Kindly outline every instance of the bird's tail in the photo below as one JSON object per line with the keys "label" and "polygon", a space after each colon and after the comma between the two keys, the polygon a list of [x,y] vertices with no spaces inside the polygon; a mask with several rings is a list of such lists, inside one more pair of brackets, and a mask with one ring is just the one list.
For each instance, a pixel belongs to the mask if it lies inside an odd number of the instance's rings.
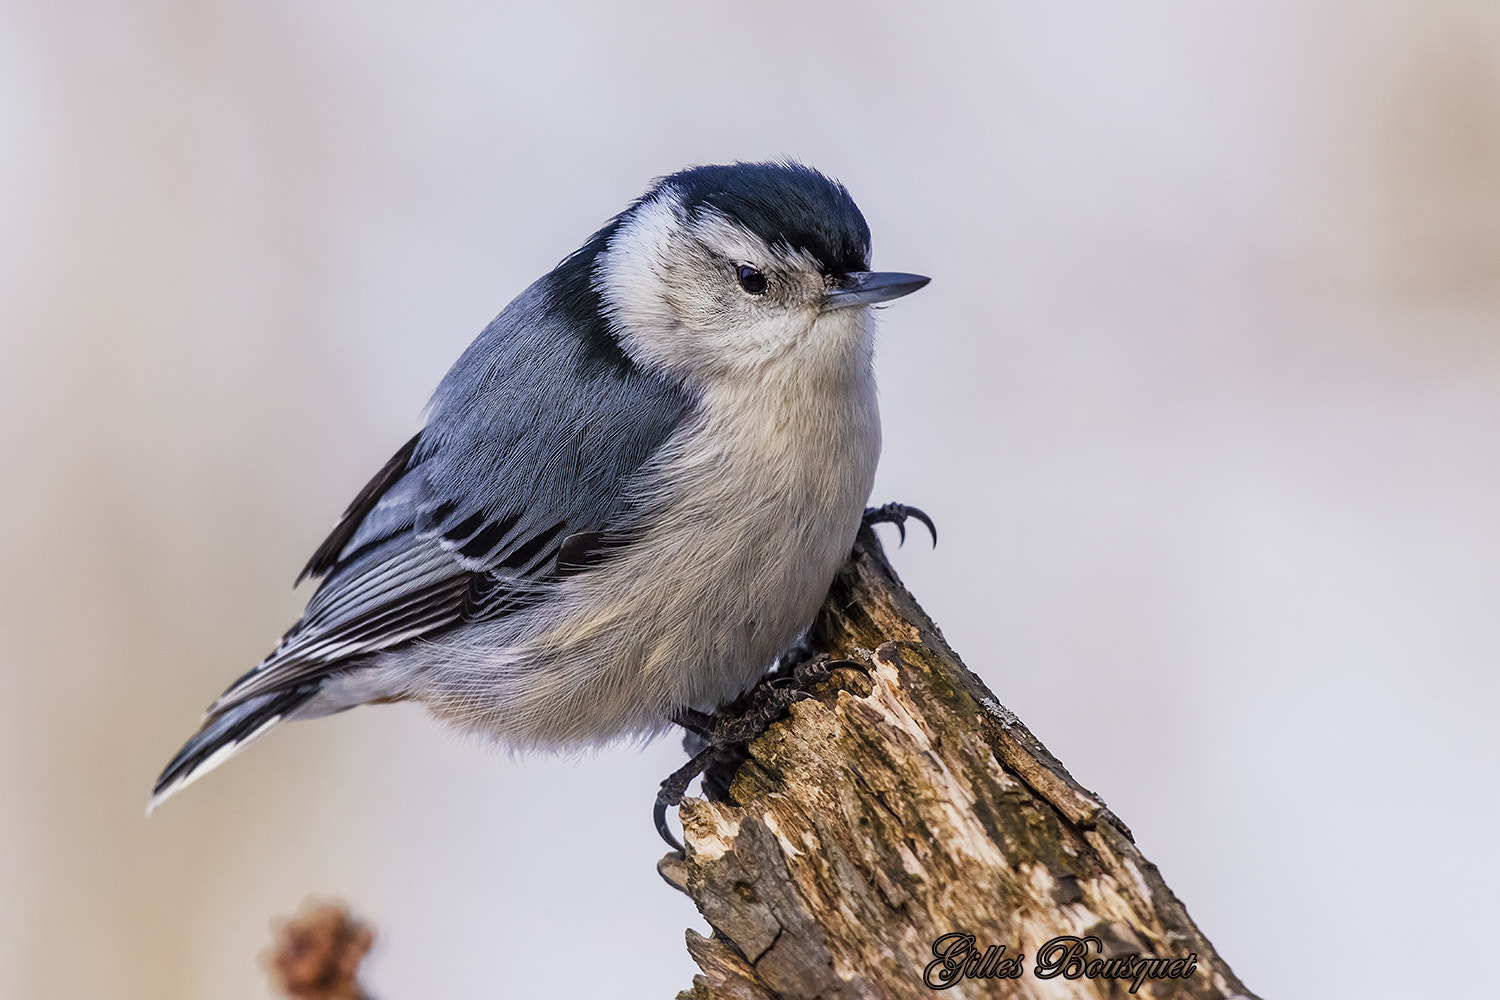
{"label": "bird's tail", "polygon": [[196,734],[191,737],[166,767],[157,780],[146,810],[148,815],[161,803],[228,759],[292,714],[318,691],[320,684],[316,682],[295,686],[258,695],[210,713]]}

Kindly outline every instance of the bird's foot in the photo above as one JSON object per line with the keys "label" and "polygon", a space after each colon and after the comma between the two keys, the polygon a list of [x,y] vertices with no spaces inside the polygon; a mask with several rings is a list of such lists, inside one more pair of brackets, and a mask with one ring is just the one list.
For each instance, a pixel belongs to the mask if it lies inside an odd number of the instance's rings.
{"label": "bird's foot", "polygon": [[867,527],[882,523],[892,523],[897,525],[901,544],[905,543],[905,521],[910,517],[923,524],[930,533],[934,548],[937,540],[937,532],[933,521],[926,513],[917,508],[894,502],[877,507],[867,508],[863,515],[863,522]]}
{"label": "bird's foot", "polygon": [[663,781],[655,800],[653,818],[658,833],[679,855],[686,852],[666,823],[666,810],[679,806],[692,780],[703,773],[705,789],[714,798],[727,796],[728,784],[739,764],[748,758],[748,744],[761,735],[796,702],[813,696],[810,688],[831,676],[836,667],[851,667],[867,673],[865,666],[849,660],[833,660],[825,656],[805,660],[767,676],[746,694],[710,714],[691,709],[680,710],[671,720],[689,732],[684,742],[693,754],[687,763]]}

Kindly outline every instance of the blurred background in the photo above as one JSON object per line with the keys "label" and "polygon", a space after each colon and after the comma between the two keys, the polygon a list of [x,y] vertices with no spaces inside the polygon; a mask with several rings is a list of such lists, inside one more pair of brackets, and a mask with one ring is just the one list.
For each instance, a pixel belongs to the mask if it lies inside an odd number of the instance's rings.
{"label": "blurred background", "polygon": [[0,994],[7,998],[263,998],[267,922],[313,896],[344,898],[380,931],[367,982],[383,1000],[563,994],[661,998],[691,983],[682,931],[704,923],[652,870],[663,851],[647,817],[657,782],[683,759],[675,739],[566,759],[514,759],[448,735],[411,707],[368,709],[282,730],[145,820],[150,782],[221,688],[262,656],[303,606],[290,581],[355,491],[415,429],[427,395],[463,347],[505,303],[659,176],[693,163],[794,155],[846,181],[871,223],[878,267],[932,274],[932,286],[884,313],[880,364],[887,447],[874,497],[925,507],[943,534],[893,553],[897,567],[969,665],[1121,817],[1247,985],[1268,997],[1489,996],[1499,874],[1495,857],[1500,547],[1500,6],[1480,0],[1067,3],[382,3],[215,0],[113,3],[6,0],[0,6],[0,271]]}

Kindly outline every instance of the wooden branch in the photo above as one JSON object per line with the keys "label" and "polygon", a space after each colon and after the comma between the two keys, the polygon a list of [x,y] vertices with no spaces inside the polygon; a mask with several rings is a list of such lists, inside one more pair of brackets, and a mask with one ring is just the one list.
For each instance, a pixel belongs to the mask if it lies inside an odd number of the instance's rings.
{"label": "wooden branch", "polygon": [[714,931],[708,939],[688,930],[688,949],[703,971],[678,1000],[865,997],[914,998],[945,988],[954,996],[1224,998],[1250,996],[1104,802],[1081,785],[957,657],[894,574],[873,534],[866,528],[835,582],[810,638],[815,652],[868,664],[869,674],[843,667],[752,745],[722,801],[685,800],[680,811],[688,855],[670,855],[658,866],[666,880],[691,896]]}

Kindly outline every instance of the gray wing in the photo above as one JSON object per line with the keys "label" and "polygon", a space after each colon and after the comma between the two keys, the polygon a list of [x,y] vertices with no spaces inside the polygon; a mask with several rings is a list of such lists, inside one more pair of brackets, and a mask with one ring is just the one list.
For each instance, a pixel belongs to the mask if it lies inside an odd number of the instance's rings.
{"label": "gray wing", "polygon": [[570,284],[571,258],[512,303],[461,357],[433,395],[427,427],[403,447],[360,493],[302,574],[324,577],[302,617],[265,661],[230,687],[210,710],[213,714],[265,693],[308,684],[368,655],[469,622],[506,614],[535,602],[547,581],[585,568],[628,539],[610,531],[619,521],[630,480],[692,410],[695,399],[681,384],[637,367],[624,354],[599,316],[585,272]]}

